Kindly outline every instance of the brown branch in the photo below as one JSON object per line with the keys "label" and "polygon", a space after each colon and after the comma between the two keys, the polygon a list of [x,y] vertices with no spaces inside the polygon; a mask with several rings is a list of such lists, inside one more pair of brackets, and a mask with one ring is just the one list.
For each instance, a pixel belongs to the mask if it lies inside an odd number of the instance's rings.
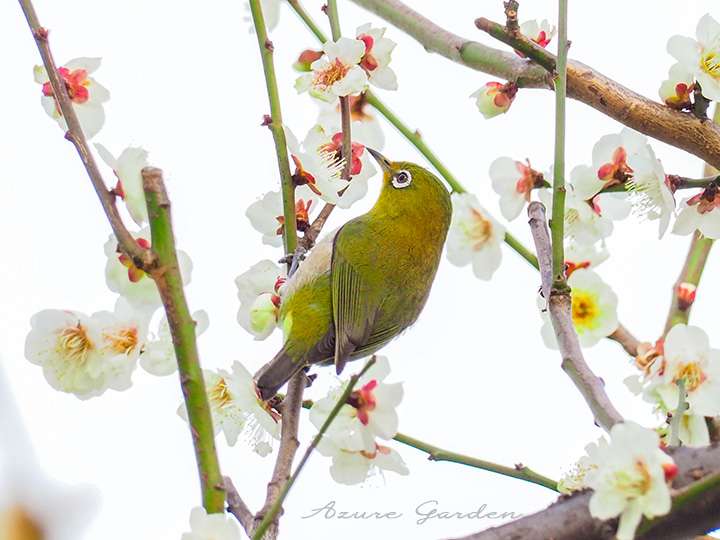
{"label": "brown branch", "polygon": [[254,525],[254,516],[239,494],[230,477],[224,476],[224,482],[226,497],[227,509],[238,521],[246,532],[248,536],[252,536]]}
{"label": "brown branch", "polygon": [[[641,525],[642,533],[638,535],[638,540],[686,540],[696,534],[701,534],[720,524],[720,486],[711,484],[720,469],[720,447],[715,444],[704,448],[677,448],[669,451],[679,468],[679,473],[673,482],[673,489],[682,490],[675,494],[673,510],[667,515]],[[588,506],[592,491],[583,491],[561,498],[543,511],[523,517],[510,523],[466,536],[455,540],[505,540],[512,539],[535,540],[610,540],[614,538],[617,526],[617,519],[604,522],[591,517]],[[700,497],[682,500],[688,491],[694,489],[700,493]]]}
{"label": "brown branch", "polygon": [[616,423],[624,421],[613,405],[605,392],[602,380],[595,375],[585,361],[573,324],[571,313],[571,295],[567,287],[561,288],[554,286],[552,272],[552,247],[547,225],[544,206],[538,202],[531,202],[528,208],[529,222],[536,248],[540,267],[543,294],[548,303],[549,314],[562,357],[562,368],[577,386],[593,413],[596,423],[608,431]]}
{"label": "brown branch", "polygon": [[306,250],[311,249],[314,245],[326,222],[336,206],[327,202],[323,207],[318,215],[304,233],[303,237],[298,242],[299,245]]}
{"label": "brown branch", "polygon": [[[720,166],[720,129],[711,122],[700,120],[691,114],[677,111],[644,97],[577,61],[569,61],[567,68],[567,95],[588,105],[627,126],[647,135],[689,152],[716,166]],[[515,82],[522,87],[551,88],[551,80],[547,70],[512,53],[494,49],[456,35],[440,27],[398,0],[352,0],[357,4],[373,12],[413,37],[429,51],[438,53],[451,60],[477,70]],[[522,52],[523,42],[520,38],[514,39],[508,32],[505,42]],[[497,25],[504,33],[505,26]],[[501,33],[492,33],[493,37],[498,37]]]}
{"label": "brown branch", "polygon": [[630,333],[624,325],[619,324],[617,330],[608,336],[608,339],[615,341],[621,345],[628,355],[635,357],[638,355],[638,347],[641,342]]}
{"label": "brown branch", "polygon": [[90,179],[113,231],[119,243],[120,249],[133,260],[134,264],[140,269],[150,269],[156,262],[151,251],[139,246],[125,226],[117,210],[115,193],[108,190],[91,152],[82,128],[67,91],[66,85],[60,76],[49,45],[48,37],[49,31],[40,25],[39,20],[31,0],[20,0],[19,2],[34,38],[48,76],[58,108],[68,127],[65,138],[73,144]]}
{"label": "brown branch", "polygon": [[[293,462],[299,446],[298,435],[300,413],[302,406],[302,396],[307,383],[307,376],[301,371],[289,381],[287,394],[280,405],[282,414],[281,429],[281,440],[277,458],[271,479],[267,487],[267,493],[265,502],[262,508],[254,517],[254,529],[260,524],[264,516],[271,508],[280,495],[283,487],[290,477]],[[281,511],[271,524],[263,539],[267,540],[273,540],[277,538]]]}

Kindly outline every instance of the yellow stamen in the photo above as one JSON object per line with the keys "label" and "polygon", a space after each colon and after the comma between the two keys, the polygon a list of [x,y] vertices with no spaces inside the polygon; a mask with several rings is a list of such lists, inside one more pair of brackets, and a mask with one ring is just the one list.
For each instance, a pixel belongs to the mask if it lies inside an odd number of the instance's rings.
{"label": "yellow stamen", "polygon": [[43,540],[45,536],[42,529],[22,507],[17,506],[8,508],[0,513],[0,537],[4,540]]}
{"label": "yellow stamen", "polygon": [[720,59],[715,51],[706,53],[702,56],[700,62],[701,68],[713,78],[720,79]]}
{"label": "yellow stamen", "polygon": [[620,491],[628,498],[636,498],[646,494],[649,490],[652,483],[652,478],[644,461],[638,460],[635,465],[634,473],[625,471],[617,471],[614,476],[615,486]]}
{"label": "yellow stamen", "polygon": [[673,379],[673,383],[681,380],[685,380],[685,387],[686,391],[691,392],[697,389],[705,380],[706,376],[697,362],[689,362],[691,363],[682,364],[677,371]]}
{"label": "yellow stamen", "polygon": [[595,327],[597,323],[597,319],[599,312],[596,295],[583,291],[572,291],[572,317],[574,325],[578,329],[590,329]]}
{"label": "yellow stamen", "polygon": [[231,404],[233,399],[226,382],[224,378],[220,377],[217,383],[209,390],[208,395],[209,399],[219,408],[223,408]]}
{"label": "yellow stamen", "polygon": [[86,328],[78,322],[77,326],[69,327],[62,330],[58,337],[57,344],[58,352],[73,361],[80,363],[84,363],[89,353],[95,346],[88,336]]}
{"label": "yellow stamen", "polygon": [[110,348],[120,354],[128,354],[136,348],[138,344],[138,332],[136,327],[129,327],[118,330],[115,334],[105,333],[104,338],[110,342]]}
{"label": "yellow stamen", "polygon": [[473,250],[479,250],[492,238],[493,228],[491,221],[484,217],[482,213],[473,208],[471,212],[472,223],[464,229],[467,236],[473,243]]}

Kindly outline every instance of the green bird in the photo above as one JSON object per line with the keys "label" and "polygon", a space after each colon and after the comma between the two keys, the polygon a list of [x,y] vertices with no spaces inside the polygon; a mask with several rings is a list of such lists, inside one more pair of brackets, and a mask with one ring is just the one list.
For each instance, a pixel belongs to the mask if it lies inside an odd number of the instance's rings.
{"label": "green bird", "polygon": [[274,358],[254,376],[261,398],[268,400],[297,372],[312,364],[335,364],[338,375],[347,362],[373,354],[415,322],[426,303],[439,263],[452,215],[450,195],[440,180],[428,170],[410,162],[391,162],[377,152],[367,148],[383,170],[383,184],[378,200],[369,212],[349,221],[316,245],[296,272],[286,282],[279,314],[279,322],[284,334],[284,345]]}

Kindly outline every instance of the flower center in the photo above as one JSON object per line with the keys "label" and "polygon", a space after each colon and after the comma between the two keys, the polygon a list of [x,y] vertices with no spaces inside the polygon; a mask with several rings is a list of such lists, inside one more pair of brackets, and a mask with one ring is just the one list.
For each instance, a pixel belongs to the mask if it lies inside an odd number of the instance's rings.
{"label": "flower center", "polygon": [[482,213],[473,208],[471,211],[471,217],[472,221],[470,225],[466,227],[465,232],[467,236],[473,243],[473,250],[478,251],[491,239],[493,231],[492,223],[484,217]]}
{"label": "flower center", "polygon": [[[130,282],[135,283],[141,280],[146,274],[145,272],[134,264],[133,260],[124,253],[121,253],[118,257],[118,259],[122,265],[128,268],[128,278]],[[142,249],[150,249],[150,244],[145,238],[139,238],[135,241]]]}
{"label": "flower center", "polygon": [[620,491],[628,498],[636,498],[645,495],[649,490],[652,483],[652,478],[644,461],[638,460],[633,471],[617,471],[614,476],[615,487]]}
{"label": "flower center", "polygon": [[701,67],[707,74],[716,79],[720,79],[720,58],[717,52],[712,51],[706,53],[701,57],[700,64]]}
{"label": "flower center", "polygon": [[596,319],[599,313],[596,296],[584,291],[572,291],[572,316],[573,322],[576,328],[590,329],[594,327],[596,323]]}
{"label": "flower center", "polygon": [[12,506],[0,512],[0,538],[11,540],[43,540],[46,536],[43,531],[41,526],[27,513],[25,509],[19,506]]}
{"label": "flower center", "polygon": [[597,172],[597,175],[599,179],[608,181],[610,186],[610,181],[615,181],[621,183],[625,181],[632,175],[633,171],[626,162],[627,158],[627,153],[624,147],[618,147],[613,153],[611,157],[611,162],[606,163],[599,168]]}
{"label": "flower center", "polygon": [[105,333],[104,336],[110,343],[110,348],[120,354],[129,354],[136,348],[139,342],[137,328],[133,327],[126,327],[128,328],[123,328],[114,333]]}
{"label": "flower center", "polygon": [[86,360],[89,353],[95,346],[88,336],[87,329],[78,322],[77,326],[68,327],[62,330],[58,337],[57,345],[59,352],[72,361],[82,364]]}
{"label": "flower center", "polygon": [[[89,93],[87,88],[90,84],[87,74],[87,70],[83,69],[76,69],[72,71],[64,67],[60,67],[57,71],[65,84],[67,92],[71,100],[75,103],[81,104],[87,102],[89,98]],[[53,91],[50,82],[45,82],[42,87],[42,91],[45,96],[53,96]]]}
{"label": "flower center", "polygon": [[224,408],[232,403],[232,396],[224,378],[220,377],[215,385],[209,390],[208,394],[209,400],[213,402],[218,408]]}
{"label": "flower center", "polygon": [[[339,132],[334,134],[330,142],[324,145],[320,146],[318,150],[321,155],[324,153],[328,153],[334,156],[334,160],[338,161],[342,158],[343,132]],[[359,174],[362,169],[362,162],[360,158],[363,153],[365,148],[364,145],[353,142],[351,144],[351,168],[350,172],[351,176]]]}
{"label": "flower center", "polygon": [[715,183],[711,183],[704,191],[690,198],[687,202],[688,206],[697,205],[696,209],[698,213],[703,214],[711,211],[720,206],[720,190]]}
{"label": "flower center", "polygon": [[681,380],[685,380],[685,387],[686,391],[691,392],[697,389],[707,378],[698,362],[690,362],[685,364],[681,364],[677,370],[673,380],[676,383]]}
{"label": "flower center", "polygon": [[330,88],[335,83],[345,77],[350,68],[344,64],[339,59],[335,59],[325,68],[316,72],[313,81],[314,86],[324,89]]}
{"label": "flower center", "polygon": [[378,381],[374,379],[364,385],[360,390],[352,392],[347,402],[349,404],[357,409],[357,417],[363,425],[367,425],[369,422],[369,413],[374,410],[377,404],[376,399],[373,392],[378,385]]}

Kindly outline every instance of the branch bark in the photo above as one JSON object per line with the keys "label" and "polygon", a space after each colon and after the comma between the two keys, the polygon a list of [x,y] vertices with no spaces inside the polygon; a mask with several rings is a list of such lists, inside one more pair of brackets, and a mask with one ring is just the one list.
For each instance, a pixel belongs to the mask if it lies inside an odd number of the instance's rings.
{"label": "branch bark", "polygon": [[593,413],[596,423],[607,431],[616,423],[624,421],[622,417],[612,404],[605,392],[602,380],[595,375],[586,363],[574,329],[571,313],[571,295],[567,287],[558,288],[553,285],[552,258],[552,247],[547,226],[544,206],[538,202],[531,202],[528,209],[529,222],[537,252],[541,275],[543,296],[547,300],[549,313],[562,357],[562,368],[577,386]]}
{"label": "branch bark", "polygon": [[[265,502],[262,508],[255,516],[253,530],[258,527],[280,496],[283,487],[290,477],[293,462],[299,446],[298,434],[300,413],[303,400],[302,396],[307,382],[306,374],[301,371],[289,381],[287,394],[280,405],[282,414],[280,447],[271,479],[267,487],[267,493]],[[266,540],[276,540],[279,530],[279,518],[282,514],[282,507],[269,525],[265,534],[262,538]]]}
{"label": "branch bark", "polygon": [[[720,167],[720,129],[711,122],[700,120],[691,114],[675,111],[664,105],[648,99],[577,61],[569,61],[567,68],[567,95],[592,107],[623,124],[649,136],[691,153],[716,167]],[[518,57],[513,53],[498,50],[456,35],[440,27],[398,0],[352,0],[410,35],[429,51],[438,53],[453,61],[482,72],[516,82],[521,87],[552,88],[549,74],[543,67]],[[521,41],[513,41],[508,33],[507,43],[514,47],[522,45]]]}
{"label": "branch bark", "polygon": [[215,436],[209,404],[197,347],[195,329],[196,323],[192,318],[184,294],[182,278],[179,267],[171,219],[170,202],[163,182],[161,169],[147,167],[142,170],[143,186],[147,203],[151,235],[151,248],[158,262],[149,271],[160,294],[171,333],[177,362],[181,385],[194,445],[203,498],[203,504],[208,513],[224,512],[225,492],[215,445]]}
{"label": "branch bark", "polygon": [[226,493],[227,509],[238,521],[246,532],[248,536],[252,535],[254,524],[254,516],[244,501],[240,496],[230,477],[225,476],[224,479],[224,485]]}
{"label": "branch bark", "polygon": [[[641,524],[638,540],[686,540],[694,535],[702,533],[720,524],[720,486],[718,480],[720,468],[720,447],[716,444],[703,448],[677,448],[670,451],[680,471],[673,483],[673,488],[681,490],[674,495],[673,509],[669,514]],[[535,540],[612,540],[615,536],[617,520],[601,521],[593,518],[589,512],[588,505],[592,492],[588,490],[562,497],[545,510],[519,519],[507,524],[462,537],[454,540],[506,540],[510,539]]]}

